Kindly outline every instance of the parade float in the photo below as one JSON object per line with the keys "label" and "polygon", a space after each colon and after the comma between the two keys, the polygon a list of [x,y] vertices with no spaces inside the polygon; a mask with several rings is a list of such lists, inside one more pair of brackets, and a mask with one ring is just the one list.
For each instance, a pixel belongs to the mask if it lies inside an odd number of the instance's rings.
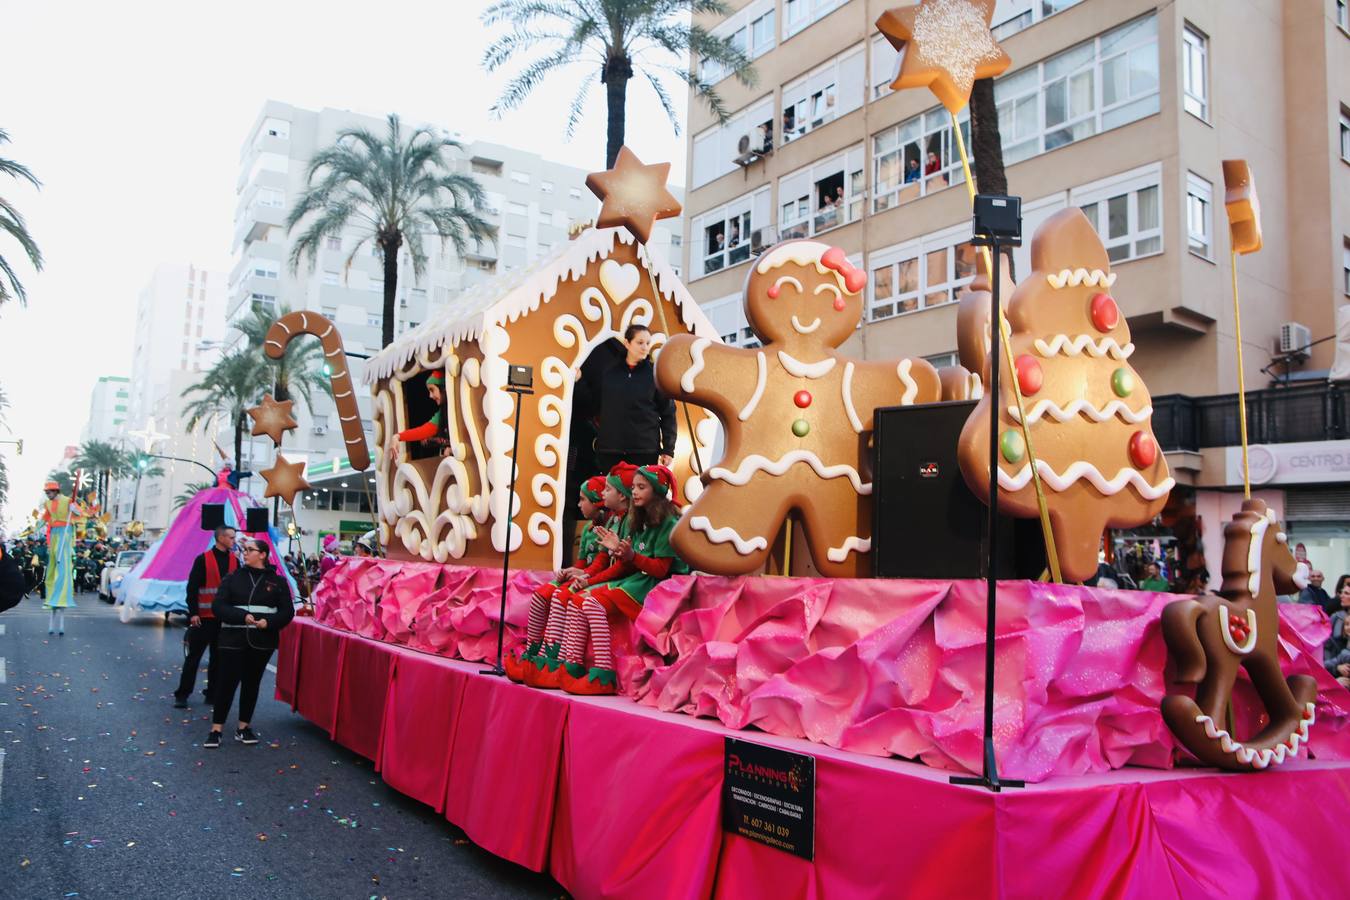
{"label": "parade float", "polygon": [[[866,278],[837,247],[802,239],[768,248],[750,264],[743,296],[757,349],[726,347],[671,270],[645,246],[654,219],[679,212],[664,190],[665,172],[625,152],[614,170],[591,177],[603,205],[597,224],[527,271],[482,286],[371,359],[365,377],[375,399],[375,466],[383,559],[344,559],[314,591],[315,614],[283,632],[276,694],[342,745],[369,758],[390,786],[435,808],[491,853],[552,875],[576,896],[1111,896],[1314,895],[1340,880],[1335,858],[1289,830],[1333,834],[1350,787],[1350,695],[1320,665],[1329,623],[1318,608],[1275,603],[1305,577],[1273,512],[1253,499],[1226,525],[1220,593],[1196,597],[1087,587],[1104,529],[1150,522],[1162,510],[1173,482],[1150,426],[1151,396],[1130,359],[1130,281],[1113,270],[1097,235],[1077,209],[1053,216],[1031,236],[1032,262],[1003,305],[995,266],[962,299],[962,370],[938,372],[920,358],[855,359],[838,349],[859,323]],[[658,384],[680,406],[677,474],[686,509],[670,541],[694,573],[668,577],[648,593],[636,618],[612,617],[619,695],[585,698],[501,679],[499,626],[508,652],[520,652],[530,598],[564,559],[572,373],[632,322],[653,331]],[[969,490],[1005,515],[1037,522],[1048,569],[1042,579],[870,578],[889,547],[874,529],[874,418],[880,408],[916,408],[963,397],[979,398],[949,449]],[[930,86],[955,118],[976,78],[997,74],[1009,63],[987,32],[993,2],[927,0],[883,15],[877,26],[904,54],[894,87]],[[339,334],[321,315],[294,312],[273,326],[268,353],[307,333],[323,340],[355,469],[369,468]],[[1229,196],[1235,255],[1260,248],[1251,174],[1234,166]],[[289,498],[305,485],[298,467],[279,456],[267,492]],[[442,440],[422,456],[394,436],[430,421]],[[937,523],[947,511],[901,502],[904,517]]]}

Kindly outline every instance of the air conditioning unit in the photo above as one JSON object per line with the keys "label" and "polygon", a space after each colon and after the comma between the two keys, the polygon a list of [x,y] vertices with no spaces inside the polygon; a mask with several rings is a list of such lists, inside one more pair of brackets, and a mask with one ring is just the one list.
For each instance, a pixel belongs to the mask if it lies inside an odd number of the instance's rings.
{"label": "air conditioning unit", "polygon": [[312,427],[312,434],[319,436],[327,435],[328,427],[325,425],[319,424]]}
{"label": "air conditioning unit", "polygon": [[1296,322],[1284,322],[1280,327],[1278,342],[1278,353],[1292,356],[1305,360],[1309,355],[1307,349],[1312,342],[1311,331],[1305,326]]}

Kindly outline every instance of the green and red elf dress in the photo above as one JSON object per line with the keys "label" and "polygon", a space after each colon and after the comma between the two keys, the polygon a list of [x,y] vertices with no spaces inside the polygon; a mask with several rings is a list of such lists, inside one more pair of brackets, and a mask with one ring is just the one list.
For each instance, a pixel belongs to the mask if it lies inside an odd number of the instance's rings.
{"label": "green and red elf dress", "polygon": [[[680,517],[675,512],[659,523],[621,537],[631,541],[632,556],[616,565],[620,572],[605,582],[573,594],[574,613],[568,618],[562,653],[564,672],[561,685],[568,693],[593,695],[617,693],[617,684],[608,614],[616,611],[631,620],[637,619],[649,591],[669,575],[689,572],[688,568],[671,546],[670,537]],[[639,468],[636,474],[650,482],[657,496],[674,498],[675,486],[673,473],[664,466],[653,465]],[[594,663],[588,670],[585,666],[586,650],[589,643]]]}
{"label": "green and red elf dress", "polygon": [[[401,431],[397,435],[397,439],[404,442],[410,442],[430,440],[439,436],[442,430],[442,412],[439,405],[429,420],[421,425]],[[445,376],[440,370],[431,373],[426,380],[426,388],[437,387],[443,392],[445,388]]]}

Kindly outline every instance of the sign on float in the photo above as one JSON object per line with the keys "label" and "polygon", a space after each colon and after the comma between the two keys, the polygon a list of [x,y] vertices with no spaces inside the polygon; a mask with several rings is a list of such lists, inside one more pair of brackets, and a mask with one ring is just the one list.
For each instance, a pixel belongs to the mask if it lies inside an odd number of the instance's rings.
{"label": "sign on float", "polygon": [[725,741],[722,810],[724,830],[812,861],[814,856],[815,757],[727,737]]}

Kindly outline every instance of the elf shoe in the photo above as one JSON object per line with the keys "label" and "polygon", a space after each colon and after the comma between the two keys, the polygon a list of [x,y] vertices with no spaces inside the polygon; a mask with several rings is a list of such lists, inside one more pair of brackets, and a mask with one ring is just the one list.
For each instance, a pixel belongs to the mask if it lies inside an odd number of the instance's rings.
{"label": "elf shoe", "polygon": [[616,672],[611,669],[591,668],[584,677],[573,676],[570,672],[562,679],[562,687],[569,694],[594,696],[613,695],[617,693],[617,679]]}
{"label": "elf shoe", "polygon": [[530,672],[534,667],[532,662],[516,653],[507,653],[503,667],[507,676],[511,681],[519,683],[526,683]]}
{"label": "elf shoe", "polygon": [[530,642],[527,647],[521,655],[522,660],[527,661],[533,661],[537,664],[539,661],[542,644],[542,640]]}
{"label": "elf shoe", "polygon": [[[547,660],[536,667],[534,676],[528,683],[532,686],[543,689],[557,689],[561,688],[563,680],[566,676],[568,668],[576,664],[566,663],[559,660]],[[581,667],[577,667],[577,671],[584,672]]]}

